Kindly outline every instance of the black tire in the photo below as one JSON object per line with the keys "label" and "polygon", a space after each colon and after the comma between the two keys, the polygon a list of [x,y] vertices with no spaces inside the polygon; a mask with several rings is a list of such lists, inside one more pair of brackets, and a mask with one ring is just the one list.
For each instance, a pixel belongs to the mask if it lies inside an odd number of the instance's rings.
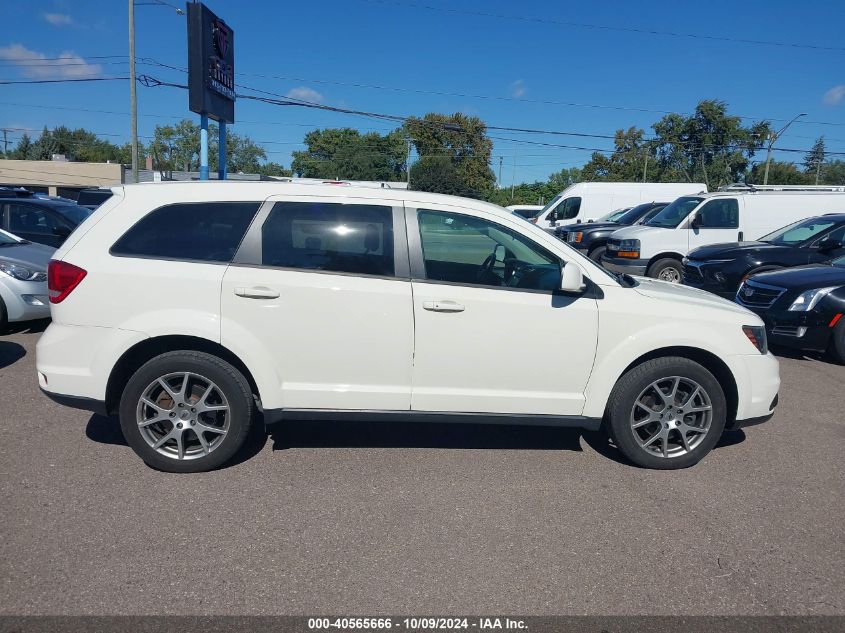
{"label": "black tire", "polygon": [[589,251],[588,257],[595,262],[600,263],[602,257],[606,251],[606,246],[599,246]]}
{"label": "black tire", "polygon": [[[651,264],[648,269],[647,276],[653,278],[676,283],[681,283],[683,279],[682,263],[678,260],[673,258],[663,258]],[[671,275],[672,279],[663,278]]]}
{"label": "black tire", "polygon": [[841,364],[845,364],[845,317],[841,317],[835,326],[832,333],[832,339],[830,345],[830,351],[835,360]]}
{"label": "black tire", "polygon": [[[194,351],[174,351],[157,356],[146,363],[131,376],[122,394],[119,411],[120,423],[126,441],[144,462],[156,469],[168,472],[181,473],[203,472],[220,467],[232,458],[244,444],[256,418],[255,404],[249,384],[241,372],[228,363],[213,355]],[[178,459],[174,456],[164,455],[152,447],[143,436],[136,416],[141,398],[149,386],[159,378],[183,372],[188,372],[213,382],[228,404],[228,430],[218,444],[205,455],[188,459]],[[193,430],[186,427],[185,444],[198,439]],[[175,428],[171,422],[165,420],[165,430]],[[199,422],[208,422],[201,413],[196,416]],[[204,436],[209,443],[214,443],[214,434],[210,437]],[[178,411],[173,403],[173,411]]]}
{"label": "black tire", "polygon": [[[722,435],[726,423],[727,407],[723,390],[717,379],[705,368],[692,360],[681,357],[665,357],[644,362],[625,373],[616,384],[609,399],[606,412],[607,429],[615,445],[631,462],[646,468],[671,470],[693,466],[712,450]],[[693,381],[699,385],[709,398],[711,409],[710,426],[703,438],[689,451],[665,457],[643,447],[637,437],[638,433],[652,434],[649,425],[638,431],[632,427],[632,412],[639,397],[654,381],[679,377]],[[679,444],[681,430],[666,430],[668,440],[666,446]],[[658,421],[654,423],[658,432],[664,423]],[[691,444],[697,435],[686,436]],[[660,446],[662,451],[664,441],[661,437]],[[675,450],[681,451],[681,446],[676,446]]]}
{"label": "black tire", "polygon": [[8,316],[6,307],[4,301],[0,297],[0,335],[6,332],[8,325]]}

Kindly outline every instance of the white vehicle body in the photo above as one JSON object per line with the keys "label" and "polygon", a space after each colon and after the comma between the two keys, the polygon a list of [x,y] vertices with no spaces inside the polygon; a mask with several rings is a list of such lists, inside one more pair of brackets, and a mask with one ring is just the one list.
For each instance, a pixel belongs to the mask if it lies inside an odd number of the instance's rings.
{"label": "white vehicle body", "polygon": [[[161,350],[187,349],[220,355],[247,376],[268,422],[288,416],[411,415],[483,420],[520,418],[535,423],[599,428],[615,383],[634,365],[657,354],[687,354],[708,366],[724,383],[730,424],[770,415],[779,386],[778,362],[770,354],[758,351],[742,329],[764,325],[752,312],[705,292],[648,280],[630,288],[549,234],[494,205],[474,200],[410,191],[272,183],[207,183],[134,184],[122,187],[69,237],[54,259],[85,271],[85,275],[62,301],[52,306],[52,322],[37,345],[37,370],[41,389],[59,402],[103,412],[116,412],[129,374]],[[361,274],[256,263],[252,258],[262,249],[266,256],[270,213],[300,205],[376,205],[393,213],[395,248],[395,275]],[[255,202],[257,211],[230,264],[112,254],[118,240],[154,211],[176,204],[221,204]],[[441,281],[428,269],[440,260],[423,260],[438,243],[471,243],[478,237],[449,218],[489,226],[514,238],[512,254],[531,247],[552,255],[563,274],[554,291]],[[439,226],[425,224],[428,245],[420,252],[421,224],[426,216],[446,218]],[[508,336],[516,322],[535,324],[516,339]],[[344,223],[332,229],[340,236],[359,229]],[[366,245],[366,251],[378,251],[386,241]],[[579,289],[560,291],[568,282]]]}
{"label": "white vehicle body", "polygon": [[613,211],[619,209],[632,207],[644,202],[660,200],[673,200],[679,196],[707,192],[707,186],[702,183],[647,183],[625,182],[583,182],[571,185],[549,202],[535,217],[534,223],[539,227],[546,230],[552,230],[556,227],[581,222],[595,221]]}
{"label": "white vehicle body", "polygon": [[[670,213],[666,208],[646,224],[622,228],[611,235],[602,265],[615,272],[653,276],[653,266],[666,259],[677,259],[679,271],[682,259],[695,248],[715,243],[753,241],[779,228],[801,219],[832,212],[845,212],[845,192],[803,191],[726,191],[685,197],[675,201],[697,199],[699,204],[691,204],[687,213],[676,226],[661,227],[653,224],[660,222],[661,215]],[[708,221],[708,217],[714,211],[718,214],[715,221]],[[660,277],[665,280],[677,281],[674,271],[671,277]],[[623,257],[617,255],[621,251],[627,255]]]}

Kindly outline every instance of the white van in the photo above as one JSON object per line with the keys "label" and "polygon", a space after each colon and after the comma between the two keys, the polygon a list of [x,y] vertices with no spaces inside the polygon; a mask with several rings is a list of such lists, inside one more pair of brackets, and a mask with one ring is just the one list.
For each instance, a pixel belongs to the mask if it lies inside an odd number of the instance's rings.
{"label": "white van", "polygon": [[731,191],[680,197],[643,225],[626,227],[614,232],[608,242],[602,265],[614,272],[642,275],[676,283],[682,280],[682,261],[688,252],[701,246],[717,243],[751,241],[798,220],[830,212],[845,212],[845,191],[770,191]]}
{"label": "white van", "polygon": [[632,207],[644,202],[660,200],[673,200],[679,196],[697,194],[708,191],[704,183],[647,183],[625,182],[585,182],[572,185],[556,196],[534,216],[533,223],[543,229],[553,231],[555,227],[580,222],[594,221],[615,210]]}

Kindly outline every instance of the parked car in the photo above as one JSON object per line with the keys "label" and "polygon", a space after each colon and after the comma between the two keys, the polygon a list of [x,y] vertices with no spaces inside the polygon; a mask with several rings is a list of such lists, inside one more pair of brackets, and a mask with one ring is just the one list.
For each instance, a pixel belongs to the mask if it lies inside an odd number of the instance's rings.
{"label": "parked car", "polygon": [[695,249],[683,260],[683,276],[684,284],[712,292],[729,299],[733,299],[741,283],[749,277],[758,273],[812,263],[827,262],[845,254],[845,214],[829,214],[798,221],[762,237],[754,242],[740,242],[716,244]]}
{"label": "parked car", "polygon": [[728,242],[754,241],[790,223],[825,213],[845,211],[845,191],[822,191],[728,190],[728,191],[678,198],[643,225],[621,228],[608,239],[607,250],[600,263],[613,272],[647,276],[674,283],[682,282],[682,260],[690,251],[703,246]]}
{"label": "parked car", "polygon": [[804,350],[821,352],[828,350],[841,362],[845,363],[845,262],[844,255],[826,264],[820,263],[754,275],[743,283],[736,296],[737,303],[759,314],[764,320],[773,344]]}
{"label": "parked car", "polygon": [[9,322],[18,322],[46,318],[50,315],[46,277],[48,263],[55,249],[38,244],[31,243],[7,232],[0,230],[0,332],[5,331]]}
{"label": "parked car", "polygon": [[111,189],[103,188],[89,188],[80,191],[76,203],[91,210],[94,210],[111,197],[112,193]]}
{"label": "parked car", "polygon": [[541,210],[533,217],[533,222],[540,228],[553,231],[556,226],[563,226],[579,222],[594,221],[617,209],[629,207],[653,200],[662,199],[673,200],[679,196],[703,193],[707,191],[707,186],[702,183],[647,183],[625,182],[585,182],[572,185],[556,196]]}
{"label": "parked car", "polygon": [[537,212],[543,208],[543,205],[510,205],[505,207],[514,214],[526,220],[532,218]]}
{"label": "parked car", "polygon": [[12,233],[23,239],[55,248],[61,245],[71,233],[92,211],[88,208],[60,201],[40,199],[30,194],[29,196],[15,197],[0,197],[0,228]]}
{"label": "parked car", "polygon": [[603,221],[558,227],[555,231],[555,236],[599,263],[605,252],[607,242],[611,234],[624,226],[638,225],[647,221],[665,207],[669,203],[663,202],[648,202],[609,216]]}
{"label": "parked car", "polygon": [[[636,464],[664,470],[691,466],[708,454],[724,431],[771,415],[779,387],[778,362],[767,351],[763,321],[747,310],[702,291],[652,281],[613,276],[548,233],[494,205],[480,201],[414,191],[259,182],[127,184],[75,231],[54,257],[48,272],[53,322],[37,343],[39,387],[60,403],[118,415],[126,440],[143,460],[161,470],[192,472],[221,466],[239,449],[261,410],[265,424],[287,419],[379,419],[541,424],[609,430],[621,452]],[[501,335],[516,323],[529,324],[517,339]]]}

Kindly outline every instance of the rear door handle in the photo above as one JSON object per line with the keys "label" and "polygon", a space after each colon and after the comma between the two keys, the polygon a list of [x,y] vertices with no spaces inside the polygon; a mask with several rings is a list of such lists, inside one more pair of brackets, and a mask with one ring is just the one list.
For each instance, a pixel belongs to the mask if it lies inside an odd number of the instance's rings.
{"label": "rear door handle", "polygon": [[248,288],[242,287],[236,287],[234,291],[235,295],[246,298],[263,299],[274,299],[280,296],[279,292],[270,288],[264,287],[252,287]]}
{"label": "rear door handle", "polygon": [[446,312],[448,313],[461,312],[465,310],[465,306],[450,300],[442,300],[440,301],[424,301],[422,305],[425,310],[437,312]]}

